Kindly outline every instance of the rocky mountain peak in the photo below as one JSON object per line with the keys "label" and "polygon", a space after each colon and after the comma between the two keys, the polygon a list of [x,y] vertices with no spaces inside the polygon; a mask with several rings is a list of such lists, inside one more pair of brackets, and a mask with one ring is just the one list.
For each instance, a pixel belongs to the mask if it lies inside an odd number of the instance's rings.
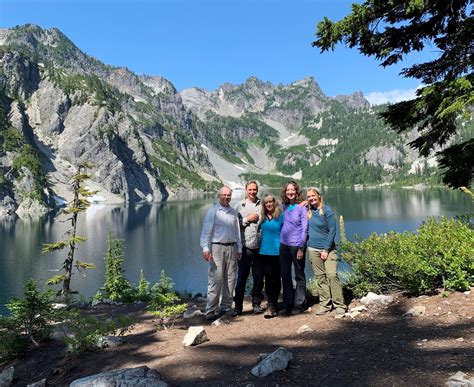
{"label": "rocky mountain peak", "polygon": [[296,81],[290,84],[289,86],[296,87],[301,87],[306,88],[310,90],[316,94],[324,95],[320,87],[313,77],[307,77],[300,80]]}
{"label": "rocky mountain peak", "polygon": [[8,30],[3,30],[0,36],[0,43],[4,44],[13,44],[20,45],[27,48],[32,54],[41,45],[55,48],[60,47],[67,50],[80,51],[58,28],[45,29],[33,24],[26,24],[26,25],[14,27]]}
{"label": "rocky mountain peak", "polygon": [[366,108],[370,106],[370,104],[369,103],[360,90],[349,95],[338,95],[333,98],[336,99],[336,100],[349,106],[357,109]]}
{"label": "rocky mountain peak", "polygon": [[173,84],[165,78],[160,76],[152,76],[144,75],[140,76],[140,80],[147,86],[151,88],[154,92],[156,94],[174,95],[177,94],[177,91]]}

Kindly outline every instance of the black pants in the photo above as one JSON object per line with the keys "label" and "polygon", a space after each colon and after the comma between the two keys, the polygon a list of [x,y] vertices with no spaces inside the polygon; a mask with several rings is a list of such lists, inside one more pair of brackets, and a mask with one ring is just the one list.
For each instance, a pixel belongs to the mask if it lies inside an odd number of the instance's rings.
{"label": "black pants", "polygon": [[[296,258],[298,249],[296,246],[289,246],[284,244],[280,244],[280,262],[281,274],[283,289],[283,303],[282,307],[288,309],[292,307],[299,308],[303,307],[306,299],[306,280],[304,271],[305,267],[305,257],[299,260]],[[292,264],[294,267],[296,286],[296,292],[293,287],[292,274]]]}
{"label": "black pants", "polygon": [[260,304],[264,298],[263,293],[263,283],[264,279],[262,262],[258,253],[258,249],[249,249],[244,246],[242,252],[242,256],[238,264],[238,273],[234,299],[236,307],[241,307],[243,303],[247,280],[249,276],[251,267],[252,269],[253,284],[252,293],[252,304]]}
{"label": "black pants", "polygon": [[263,271],[265,283],[265,294],[267,298],[268,304],[269,304],[277,308],[278,300],[281,288],[281,274],[280,267],[279,256],[271,255],[260,255],[260,259],[263,265]]}

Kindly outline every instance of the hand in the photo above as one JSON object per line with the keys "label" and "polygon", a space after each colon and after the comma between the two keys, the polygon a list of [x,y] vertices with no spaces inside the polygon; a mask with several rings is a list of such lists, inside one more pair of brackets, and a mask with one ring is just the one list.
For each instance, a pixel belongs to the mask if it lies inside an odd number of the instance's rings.
{"label": "hand", "polygon": [[242,253],[241,252],[237,252],[236,254],[236,258],[238,262],[241,258],[242,256]]}
{"label": "hand", "polygon": [[324,262],[328,257],[328,253],[329,255],[328,251],[324,250],[323,250],[320,255],[320,257]]}
{"label": "hand", "polygon": [[303,207],[307,206],[308,202],[309,201],[305,200],[299,203],[299,207]]}
{"label": "hand", "polygon": [[259,218],[259,215],[255,213],[254,214],[248,215],[246,218],[246,220],[248,223],[253,222],[257,222]]}
{"label": "hand", "polygon": [[299,260],[300,260],[304,257],[304,253],[303,249],[298,249],[296,258]]}
{"label": "hand", "polygon": [[205,251],[207,252],[203,252],[203,256],[204,260],[208,262],[213,259],[212,255],[210,251]]}

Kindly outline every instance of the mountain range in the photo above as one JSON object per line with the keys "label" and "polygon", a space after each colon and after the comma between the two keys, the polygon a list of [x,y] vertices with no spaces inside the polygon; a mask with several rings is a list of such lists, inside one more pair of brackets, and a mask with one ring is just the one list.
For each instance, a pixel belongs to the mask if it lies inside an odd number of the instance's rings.
{"label": "mountain range", "polygon": [[99,192],[91,200],[111,203],[160,201],[180,192],[215,190],[222,182],[240,188],[244,179],[255,178],[267,185],[278,184],[291,177],[309,185],[350,186],[356,184],[391,184],[403,181],[417,182],[435,175],[436,159],[420,159],[415,152],[405,145],[417,132],[402,135],[390,131],[376,115],[382,107],[371,107],[361,92],[333,97],[326,96],[313,78],[307,78],[285,85],[268,83],[251,76],[241,85],[225,84],[212,91],[196,88],[177,91],[171,82],[160,76],[138,75],[126,68],[107,65],[81,51],[58,29],[45,29],[31,24],[0,31],[0,216],[14,214],[35,216],[43,214],[63,200],[70,200],[69,183],[79,164],[86,162],[91,165],[88,187]]}

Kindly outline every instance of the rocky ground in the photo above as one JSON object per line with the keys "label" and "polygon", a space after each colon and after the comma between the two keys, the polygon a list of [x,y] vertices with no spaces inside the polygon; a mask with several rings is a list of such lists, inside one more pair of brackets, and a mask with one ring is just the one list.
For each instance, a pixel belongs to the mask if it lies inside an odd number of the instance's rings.
{"label": "rocky ground", "polygon": [[[410,298],[394,295],[394,301],[387,305],[371,305],[352,319],[349,315],[337,320],[334,313],[323,316],[315,316],[316,305],[300,315],[283,318],[264,319],[263,315],[252,315],[250,304],[246,304],[244,314],[215,327],[201,315],[178,319],[172,329],[158,331],[155,319],[145,311],[143,305],[97,306],[91,312],[105,317],[122,313],[133,315],[138,321],[123,345],[98,352],[81,355],[68,354],[63,343],[54,340],[29,353],[24,358],[14,362],[14,386],[23,386],[46,377],[48,385],[64,386],[81,377],[111,370],[145,365],[159,372],[163,380],[172,385],[226,386],[231,385],[253,386],[320,385],[365,386],[370,385],[399,386],[441,386],[454,374],[462,370],[474,382],[474,287],[471,292]],[[275,372],[264,378],[254,377],[251,372],[260,354],[275,351],[280,346],[292,351],[293,357],[286,370]],[[210,340],[197,346],[184,348],[182,342],[188,327],[203,325]],[[409,317],[403,315],[414,306],[419,316]],[[360,300],[353,300],[350,307],[354,308],[361,305]],[[307,332],[297,333],[304,324]],[[0,370],[10,365],[2,364]],[[203,307],[202,301],[196,307]]]}

